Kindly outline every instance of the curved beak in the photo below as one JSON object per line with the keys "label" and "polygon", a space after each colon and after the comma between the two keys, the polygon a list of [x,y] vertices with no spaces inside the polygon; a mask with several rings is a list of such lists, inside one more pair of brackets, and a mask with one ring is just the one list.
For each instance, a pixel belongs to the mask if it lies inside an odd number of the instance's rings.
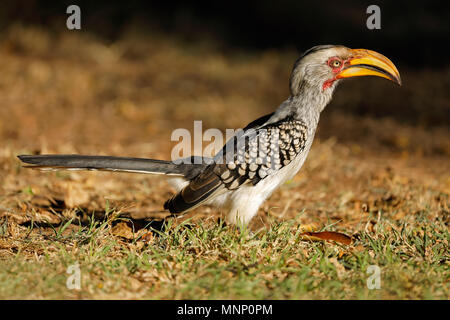
{"label": "curved beak", "polygon": [[335,78],[339,79],[360,76],[376,76],[385,78],[395,82],[401,86],[401,80],[399,72],[395,66],[388,58],[381,54],[374,51],[363,49],[353,49],[351,52],[351,58],[346,63],[341,71]]}

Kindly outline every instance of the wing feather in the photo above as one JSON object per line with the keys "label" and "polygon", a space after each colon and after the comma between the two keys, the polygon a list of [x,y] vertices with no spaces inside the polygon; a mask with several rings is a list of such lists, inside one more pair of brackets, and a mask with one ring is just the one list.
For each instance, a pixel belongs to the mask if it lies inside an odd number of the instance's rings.
{"label": "wing feather", "polygon": [[236,135],[228,141],[214,159],[214,163],[205,168],[203,172],[193,179],[188,185],[172,198],[165,203],[165,208],[174,213],[181,213],[195,208],[210,199],[224,192],[238,189],[241,185],[250,183],[254,186],[260,181],[290,163],[305,147],[307,129],[303,122],[291,118],[287,118],[274,122],[269,122],[273,114],[269,114],[258,119],[249,124],[241,135]]}

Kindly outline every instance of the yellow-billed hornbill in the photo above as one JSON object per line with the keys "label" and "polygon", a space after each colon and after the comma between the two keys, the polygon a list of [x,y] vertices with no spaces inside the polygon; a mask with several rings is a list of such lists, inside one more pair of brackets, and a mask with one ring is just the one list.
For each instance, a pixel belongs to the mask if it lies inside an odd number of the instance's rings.
{"label": "yellow-billed hornbill", "polygon": [[330,101],[334,90],[341,79],[360,76],[376,76],[385,78],[401,84],[399,72],[390,60],[377,52],[363,49],[350,49],[344,46],[330,45],[321,45],[307,50],[295,63],[290,79],[290,97],[281,104],[275,111],[252,122],[244,128],[243,134],[234,136],[213,159],[202,158],[200,163],[188,161],[176,162],[148,159],[96,156],[70,155],[22,155],[18,157],[33,168],[103,170],[162,174],[177,176],[174,183],[179,192],[164,203],[164,208],[175,214],[179,214],[193,209],[202,204],[212,204],[226,209],[228,222],[246,224],[254,217],[262,203],[283,183],[294,176],[303,165],[312,144],[321,112]]}

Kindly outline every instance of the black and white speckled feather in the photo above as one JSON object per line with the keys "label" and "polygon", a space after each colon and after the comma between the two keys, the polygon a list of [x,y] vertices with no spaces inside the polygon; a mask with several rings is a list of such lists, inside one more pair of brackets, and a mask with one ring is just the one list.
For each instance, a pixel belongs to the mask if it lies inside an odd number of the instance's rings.
{"label": "black and white speckled feather", "polygon": [[307,126],[301,121],[289,117],[275,123],[269,124],[256,129],[250,128],[240,137],[236,136],[232,139],[234,148],[231,151],[232,161],[227,161],[229,152],[225,150],[225,154],[221,159],[221,164],[215,164],[214,171],[228,190],[236,190],[243,184],[250,183],[255,186],[261,180],[275,173],[292,162],[295,157],[302,152],[306,143]]}

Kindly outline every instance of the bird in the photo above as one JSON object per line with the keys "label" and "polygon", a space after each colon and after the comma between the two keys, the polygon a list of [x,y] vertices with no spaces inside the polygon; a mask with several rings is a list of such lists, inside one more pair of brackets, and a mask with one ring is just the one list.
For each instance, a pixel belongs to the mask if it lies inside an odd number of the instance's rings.
{"label": "bird", "polygon": [[193,156],[176,161],[123,157],[78,155],[18,155],[25,167],[46,170],[98,170],[160,174],[167,175],[177,192],[164,203],[164,209],[176,217],[205,204],[215,206],[226,211],[226,222],[235,225],[246,226],[257,213],[261,205],[281,185],[295,176],[304,164],[313,142],[321,113],[329,103],[337,86],[343,79],[362,76],[372,76],[384,78],[401,85],[400,75],[395,65],[385,56],[375,51],[364,49],[351,49],[342,45],[319,45],[307,50],[295,61],[289,80],[290,96],[271,113],[261,117],[250,123],[226,142],[220,151],[212,158],[197,157]]}

